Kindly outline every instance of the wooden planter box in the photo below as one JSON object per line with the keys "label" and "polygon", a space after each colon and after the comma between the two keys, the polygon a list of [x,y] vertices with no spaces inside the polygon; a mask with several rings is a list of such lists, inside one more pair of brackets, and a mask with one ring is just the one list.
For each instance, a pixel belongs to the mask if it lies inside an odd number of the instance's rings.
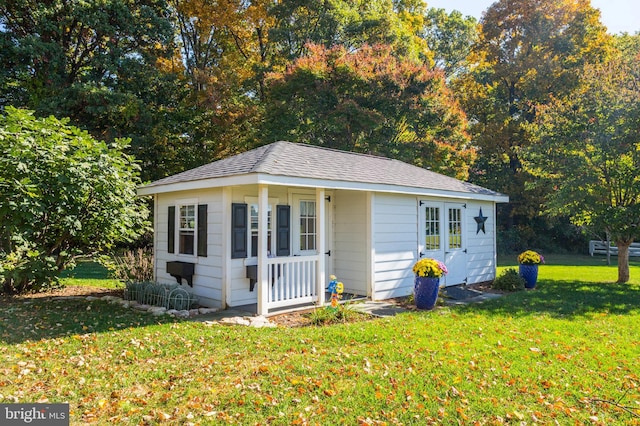
{"label": "wooden planter box", "polygon": [[182,279],[186,280],[189,286],[193,287],[193,279],[195,264],[186,262],[176,261],[171,261],[166,263],[166,272],[175,278],[179,284],[182,284]]}

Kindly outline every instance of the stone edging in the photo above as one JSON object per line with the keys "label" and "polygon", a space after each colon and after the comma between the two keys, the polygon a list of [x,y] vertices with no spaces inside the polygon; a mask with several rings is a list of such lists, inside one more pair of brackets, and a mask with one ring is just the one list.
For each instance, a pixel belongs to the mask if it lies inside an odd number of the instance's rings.
{"label": "stone edging", "polygon": [[[217,308],[196,308],[188,310],[178,310],[172,309],[168,310],[164,307],[155,306],[140,304],[136,301],[128,301],[116,296],[104,296],[100,297],[92,296],[74,297],[91,301],[100,300],[119,305],[124,308],[129,308],[148,313],[155,316],[161,316],[166,315],[183,319],[194,318],[200,315],[212,314],[220,310]],[[267,327],[276,327],[276,324],[272,323],[264,316],[248,317],[236,316],[238,317],[224,317],[219,320],[209,321],[202,321],[205,325],[210,326],[215,324],[230,325],[238,325],[249,326],[258,328]]]}

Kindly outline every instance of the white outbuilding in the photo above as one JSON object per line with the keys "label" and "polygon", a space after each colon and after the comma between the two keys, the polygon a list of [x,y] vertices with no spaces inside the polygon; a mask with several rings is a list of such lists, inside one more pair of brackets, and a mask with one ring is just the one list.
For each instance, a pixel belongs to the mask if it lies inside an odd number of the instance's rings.
{"label": "white outbuilding", "polygon": [[196,296],[200,305],[221,308],[255,305],[257,314],[265,315],[324,302],[330,275],[336,275],[343,284],[345,293],[380,300],[412,294],[414,282],[412,266],[421,257],[431,257],[444,262],[450,272],[440,281],[445,287],[494,280],[496,272],[496,203],[509,202],[506,195],[392,159],[287,142],[277,142],[159,180],[139,188],[138,194],[154,196],[154,230],[155,276],[158,283],[179,283]]}

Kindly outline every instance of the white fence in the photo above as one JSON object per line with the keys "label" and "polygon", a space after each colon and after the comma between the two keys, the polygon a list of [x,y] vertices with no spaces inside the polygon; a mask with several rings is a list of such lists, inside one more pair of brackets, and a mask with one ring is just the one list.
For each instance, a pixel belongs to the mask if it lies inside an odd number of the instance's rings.
{"label": "white fence", "polygon": [[318,300],[317,293],[317,264],[319,259],[317,255],[314,256],[284,257],[268,258],[268,281],[271,285],[270,292],[268,290],[267,309],[290,307],[315,302]]}
{"label": "white fence", "polygon": [[[603,241],[591,240],[589,243],[589,253],[592,257],[595,254],[607,254],[607,243]],[[635,257],[640,256],[640,243],[632,243],[629,248],[629,256]],[[618,247],[612,243],[609,248],[609,253],[612,255],[618,255]]]}

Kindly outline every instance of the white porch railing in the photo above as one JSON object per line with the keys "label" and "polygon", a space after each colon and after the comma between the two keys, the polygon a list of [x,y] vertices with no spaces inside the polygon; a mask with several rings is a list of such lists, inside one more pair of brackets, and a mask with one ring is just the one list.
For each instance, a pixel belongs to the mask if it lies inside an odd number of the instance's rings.
{"label": "white porch railing", "polygon": [[267,309],[290,307],[307,303],[312,303],[317,301],[317,265],[319,257],[317,254],[313,256],[279,257],[275,258],[269,258],[267,262],[268,266],[268,283],[270,283],[267,299]]}

